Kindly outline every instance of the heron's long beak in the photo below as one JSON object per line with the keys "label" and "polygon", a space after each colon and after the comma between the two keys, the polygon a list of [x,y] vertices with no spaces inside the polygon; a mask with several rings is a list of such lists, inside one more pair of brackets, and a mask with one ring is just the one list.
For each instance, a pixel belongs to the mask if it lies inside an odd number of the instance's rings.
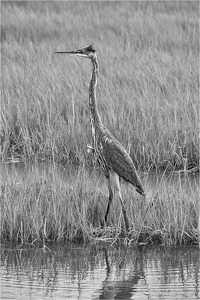
{"label": "heron's long beak", "polygon": [[79,54],[78,50],[72,50],[68,51],[61,51],[55,52],[52,54]]}
{"label": "heron's long beak", "polygon": [[84,51],[86,49],[82,48],[84,49],[71,50],[67,51],[62,51],[54,52],[54,54],[60,54],[76,56],[87,57],[87,56]]}

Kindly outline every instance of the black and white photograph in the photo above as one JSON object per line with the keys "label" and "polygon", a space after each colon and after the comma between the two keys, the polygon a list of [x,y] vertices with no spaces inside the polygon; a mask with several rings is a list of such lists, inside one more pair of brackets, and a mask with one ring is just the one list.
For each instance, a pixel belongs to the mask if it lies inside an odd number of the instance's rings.
{"label": "black and white photograph", "polygon": [[91,1],[28,0],[24,1],[1,1],[1,41],[0,168],[1,239],[0,282],[1,299],[26,300],[94,300],[101,299],[144,300],[200,300],[200,185],[199,178],[200,132],[199,128],[200,98],[199,58],[200,52],[200,2],[191,0]]}

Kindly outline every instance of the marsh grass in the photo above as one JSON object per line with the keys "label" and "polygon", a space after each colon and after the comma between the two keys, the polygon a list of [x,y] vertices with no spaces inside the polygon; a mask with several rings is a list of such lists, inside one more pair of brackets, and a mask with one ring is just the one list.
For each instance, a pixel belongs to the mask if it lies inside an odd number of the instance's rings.
{"label": "marsh grass", "polygon": [[[52,56],[54,51],[80,47],[93,42],[97,50],[100,67],[99,85],[97,90],[98,106],[103,122],[130,153],[139,171],[148,173],[152,170],[169,170],[198,167],[199,153],[198,123],[199,119],[199,2],[118,2],[35,2],[2,2],[1,9],[1,154],[3,160],[22,161],[25,166],[21,172],[16,168],[4,170],[1,188],[1,240],[23,243],[39,243],[73,241],[102,241],[132,243],[158,243],[169,245],[197,243],[197,224],[198,180],[191,181],[188,175],[177,177],[157,176],[154,181],[146,175],[143,180],[147,194],[146,202],[134,192],[133,188],[123,185],[123,194],[131,227],[128,236],[124,230],[124,224],[118,199],[114,201],[106,229],[100,226],[105,213],[107,202],[107,189],[104,179],[94,170],[90,173],[87,168],[93,162],[86,152],[87,144],[91,143],[91,133],[89,121],[88,89],[91,67],[88,60]],[[57,164],[64,166],[69,162],[77,165],[76,172],[65,166],[64,177],[58,170]],[[42,161],[52,163],[52,169],[34,166]],[[149,202],[157,193],[156,199],[143,218]],[[33,165],[27,164],[31,160]]]}
{"label": "marsh grass", "polygon": [[[31,166],[21,171],[17,168],[3,170],[4,179],[1,188],[1,238],[2,242],[28,243],[32,245],[36,243],[47,244],[48,242],[83,241],[116,243],[120,242],[128,244],[142,243],[147,244],[157,243],[166,245],[189,244],[198,242],[197,224],[198,216],[198,178],[192,180],[188,177],[178,178],[164,176],[160,177],[145,176],[143,180],[147,194],[146,200],[139,196],[130,185],[123,185],[123,195],[130,225],[130,231],[126,234],[119,199],[114,199],[108,219],[108,225],[102,228],[101,224],[104,218],[108,197],[107,187],[104,178],[94,171],[89,171],[82,167],[74,170],[70,166],[62,171],[55,165],[51,167]],[[153,205],[149,209],[143,221],[143,217],[149,201],[157,192],[157,196]]]}
{"label": "marsh grass", "polygon": [[[3,159],[7,157],[17,157],[22,161],[32,160],[37,161],[51,160],[61,162],[91,163],[86,153],[86,145],[91,142],[88,102],[88,89],[91,67],[89,61],[67,57],[58,57],[52,56],[53,51],[79,47],[94,42],[99,57],[100,69],[99,84],[97,93],[99,110],[104,123],[116,137],[129,151],[139,169],[147,170],[156,169],[182,169],[186,158],[188,168],[197,167],[199,159],[198,122],[199,80],[199,3],[194,1],[186,2],[90,2],[17,2],[1,2],[1,71],[2,75],[1,86],[2,97],[1,108],[2,123],[1,130],[1,152]],[[45,184],[40,184],[41,192],[45,190]],[[52,194],[53,190],[47,191]]]}

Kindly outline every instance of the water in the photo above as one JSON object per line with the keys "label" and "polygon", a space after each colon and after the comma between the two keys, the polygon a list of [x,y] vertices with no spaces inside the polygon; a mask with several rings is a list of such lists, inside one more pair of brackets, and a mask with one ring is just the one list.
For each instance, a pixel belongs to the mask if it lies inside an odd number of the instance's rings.
{"label": "water", "polygon": [[115,248],[104,245],[100,246],[79,246],[71,244],[64,247],[58,246],[49,247],[51,251],[33,247],[25,248],[9,248],[2,245],[1,250],[1,299],[85,299],[154,299],[199,299],[200,293],[200,276],[199,251],[197,247],[164,248],[160,247],[148,248]]}

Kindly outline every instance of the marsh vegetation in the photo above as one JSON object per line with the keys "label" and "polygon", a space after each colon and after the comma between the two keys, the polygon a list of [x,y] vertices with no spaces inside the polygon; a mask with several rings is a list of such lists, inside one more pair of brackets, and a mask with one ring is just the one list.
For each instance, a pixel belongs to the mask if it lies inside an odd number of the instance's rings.
{"label": "marsh vegetation", "polygon": [[[199,84],[199,2],[44,2],[2,2],[1,37],[2,70],[1,91],[1,154],[3,161],[17,159],[25,164],[24,172],[21,178],[15,168],[2,179],[1,194],[2,213],[1,224],[1,235],[3,240],[23,242],[45,239],[53,241],[74,240],[89,240],[103,236],[105,239],[119,237],[123,230],[123,223],[120,217],[120,207],[115,203],[110,218],[110,224],[103,232],[99,227],[99,220],[104,214],[107,198],[105,183],[101,183],[98,174],[93,169],[91,178],[88,173],[88,167],[93,167],[92,158],[86,153],[87,144],[91,142],[88,102],[88,86],[91,68],[88,61],[64,57],[60,58],[51,56],[54,51],[80,47],[93,42],[99,56],[100,72],[97,94],[99,111],[104,123],[130,153],[140,174],[155,172],[163,172],[186,168],[198,170],[199,154],[198,122]],[[130,240],[135,240],[140,232],[140,241],[173,244],[197,242],[198,188],[198,179],[191,181],[187,173],[183,181],[180,176],[174,183],[172,174],[167,178],[159,175],[152,186],[149,174],[143,177],[149,199],[158,192],[158,196],[154,206],[149,212],[142,225],[141,221],[146,206],[131,188],[124,187],[124,195],[131,224]],[[55,166],[59,165],[68,170],[67,164],[76,164],[77,169],[62,181]],[[48,170],[53,166],[53,172],[41,170],[38,162],[49,163]],[[27,162],[35,164],[27,167]]]}
{"label": "marsh vegetation", "polygon": [[122,191],[125,201],[129,221],[131,225],[128,235],[125,230],[119,199],[114,199],[108,218],[108,225],[104,228],[100,227],[104,217],[108,200],[107,186],[103,175],[93,171],[89,171],[82,167],[75,169],[69,167],[64,169],[55,165],[33,166],[21,169],[14,167],[1,170],[4,178],[1,190],[1,230],[2,242],[8,241],[20,243],[29,243],[34,245],[51,242],[64,242],[68,240],[76,242],[81,241],[118,243],[119,241],[129,245],[137,243],[150,244],[157,243],[165,245],[198,244],[198,234],[197,230],[199,190],[198,185],[198,177],[191,178],[190,176],[179,177],[169,176],[145,175],[142,177],[148,200],[157,194],[154,204],[149,210],[144,220],[143,219],[148,203],[144,201],[143,197],[137,194],[131,186],[123,185]]}

